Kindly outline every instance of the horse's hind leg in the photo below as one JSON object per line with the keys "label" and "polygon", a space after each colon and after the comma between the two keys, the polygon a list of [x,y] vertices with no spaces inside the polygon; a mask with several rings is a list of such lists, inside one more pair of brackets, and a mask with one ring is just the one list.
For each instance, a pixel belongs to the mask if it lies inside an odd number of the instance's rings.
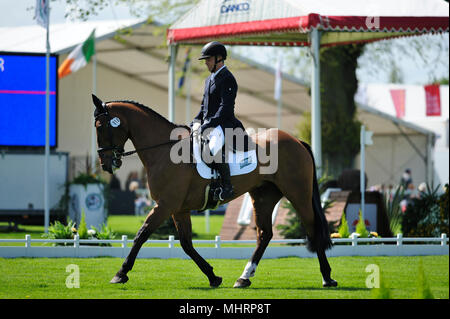
{"label": "horse's hind leg", "polygon": [[194,248],[192,244],[192,228],[190,216],[189,212],[181,212],[172,215],[172,216],[180,238],[180,243],[182,247],[185,252],[197,265],[204,274],[208,277],[211,287],[218,287],[222,282],[222,278],[215,276],[212,266],[202,258]]}
{"label": "horse's hind leg", "polygon": [[249,192],[253,201],[255,221],[257,228],[257,246],[251,258],[248,262],[242,274],[235,283],[234,288],[244,288],[250,286],[251,283],[249,278],[254,276],[256,268],[264,253],[273,235],[272,228],[272,213],[275,206],[282,196],[282,194],[274,184],[268,182],[263,185]]}
{"label": "horse's hind leg", "polygon": [[[297,213],[298,216],[306,230],[308,240],[314,240],[315,232],[315,219],[316,217],[314,213],[312,201],[309,196],[303,196],[304,194],[295,195],[287,193],[286,196],[289,199]],[[337,282],[331,278],[331,268],[328,262],[324,249],[318,246],[315,251],[317,255],[319,261],[320,269],[323,279],[323,287],[332,287],[337,286]]]}
{"label": "horse's hind leg", "polygon": [[127,274],[132,268],[139,251],[142,246],[147,240],[151,234],[153,232],[158,228],[163,221],[169,217],[170,211],[165,208],[164,209],[164,205],[156,205],[152,210],[147,217],[144,223],[137,233],[134,240],[133,245],[130,251],[121,268],[110,282],[111,283],[126,283],[128,280]]}

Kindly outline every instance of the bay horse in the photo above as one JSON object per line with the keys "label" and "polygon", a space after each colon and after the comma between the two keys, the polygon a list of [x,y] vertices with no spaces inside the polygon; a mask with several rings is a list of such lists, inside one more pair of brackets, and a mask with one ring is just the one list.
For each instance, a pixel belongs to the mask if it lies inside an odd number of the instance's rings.
{"label": "bay horse", "polygon": [[[212,266],[198,254],[192,243],[192,230],[190,212],[203,207],[205,190],[210,181],[201,177],[192,163],[172,163],[170,156],[171,148],[176,141],[170,141],[171,132],[176,128],[185,128],[186,133],[183,139],[189,143],[190,127],[174,124],[153,110],[136,102],[128,101],[115,101],[104,103],[92,94],[95,110],[94,114],[100,163],[103,170],[111,173],[122,165],[121,157],[136,152],[145,167],[150,193],[156,205],[150,212],[135,236],[131,250],[119,270],[110,282],[115,283],[126,283],[129,279],[127,274],[132,268],[139,251],[142,246],[161,223],[171,216],[178,232],[182,249],[197,265],[207,277],[211,287],[218,287],[222,282],[222,278],[215,275]],[[324,252],[332,246],[327,222],[321,206],[313,154],[308,144],[297,139],[282,130],[270,129],[263,133],[249,135],[257,147],[265,151],[274,144],[278,149],[278,167],[273,174],[260,174],[258,168],[262,165],[258,159],[257,169],[245,175],[232,176],[231,180],[234,187],[235,195],[231,200],[248,192],[252,200],[256,225],[257,245],[241,276],[237,280],[234,287],[241,288],[251,286],[249,278],[254,276],[256,268],[273,235],[272,228],[272,212],[279,200],[284,196],[291,202],[307,232],[307,248],[312,252],[317,252],[324,287],[337,286],[337,282],[331,278],[331,268]],[[124,144],[129,138],[137,151],[124,153]]]}

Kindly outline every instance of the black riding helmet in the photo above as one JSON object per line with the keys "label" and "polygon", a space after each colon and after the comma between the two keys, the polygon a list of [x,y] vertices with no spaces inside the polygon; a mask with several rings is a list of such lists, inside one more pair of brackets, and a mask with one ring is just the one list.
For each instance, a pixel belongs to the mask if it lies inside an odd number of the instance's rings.
{"label": "black riding helmet", "polygon": [[[206,44],[202,49],[200,58],[197,60],[200,60],[208,58],[214,56],[215,58],[215,64],[213,69],[212,72],[215,72],[216,67],[217,63],[218,63],[225,60],[227,56],[227,52],[225,47],[222,43],[215,41]],[[216,57],[220,55],[223,58],[220,60]]]}

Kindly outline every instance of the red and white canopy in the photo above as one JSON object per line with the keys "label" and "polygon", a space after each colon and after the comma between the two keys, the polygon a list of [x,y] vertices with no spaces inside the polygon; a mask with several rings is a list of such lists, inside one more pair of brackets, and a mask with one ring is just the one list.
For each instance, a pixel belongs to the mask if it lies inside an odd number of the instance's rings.
{"label": "red and white canopy", "polygon": [[[167,37],[171,59],[169,69],[169,115],[174,113],[174,89],[176,48],[178,44],[200,44],[215,40],[232,45],[268,45],[291,46],[311,46],[314,60],[319,62],[320,46],[327,46],[360,42],[368,42],[395,37],[416,35],[449,31],[449,4],[443,0],[270,0],[202,0],[167,30]],[[320,78],[320,64],[314,61],[311,85],[311,140],[317,168],[322,167],[321,151]]]}
{"label": "red and white canopy", "polygon": [[226,44],[257,45],[278,45],[289,46],[310,45],[308,34],[314,27],[321,31],[321,45],[330,45],[374,41],[391,37],[426,33],[449,32],[449,4],[443,0],[309,0],[202,0],[168,29],[167,37],[170,44],[183,43],[203,43],[213,40],[218,40]]}

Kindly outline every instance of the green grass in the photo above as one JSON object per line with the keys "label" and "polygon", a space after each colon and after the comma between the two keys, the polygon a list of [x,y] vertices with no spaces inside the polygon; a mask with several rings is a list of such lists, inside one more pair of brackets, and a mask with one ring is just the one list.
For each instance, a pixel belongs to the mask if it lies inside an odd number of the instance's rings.
{"label": "green grass", "polygon": [[[19,298],[118,298],[223,299],[233,298],[240,299],[252,298],[261,299],[367,299],[372,298],[372,291],[364,286],[368,275],[365,271],[366,265],[375,264],[379,266],[383,275],[383,282],[390,290],[392,298],[412,299],[415,294],[420,261],[422,261],[426,281],[435,298],[449,298],[449,256],[426,256],[422,257],[334,257],[329,259],[333,271],[331,276],[340,283],[338,288],[321,288],[321,278],[317,259],[292,257],[276,259],[262,259],[249,289],[232,289],[235,280],[240,276],[247,260],[226,260],[214,259],[209,261],[214,268],[216,274],[223,277],[222,285],[215,289],[209,287],[207,279],[191,260],[170,259],[166,260],[156,259],[138,259],[129,275],[130,281],[124,285],[112,285],[108,283],[124,260],[117,258],[62,259],[32,258],[0,259],[0,299]],[[65,267],[70,264],[77,264],[80,270],[80,288],[67,288],[65,284],[68,274]]]}

